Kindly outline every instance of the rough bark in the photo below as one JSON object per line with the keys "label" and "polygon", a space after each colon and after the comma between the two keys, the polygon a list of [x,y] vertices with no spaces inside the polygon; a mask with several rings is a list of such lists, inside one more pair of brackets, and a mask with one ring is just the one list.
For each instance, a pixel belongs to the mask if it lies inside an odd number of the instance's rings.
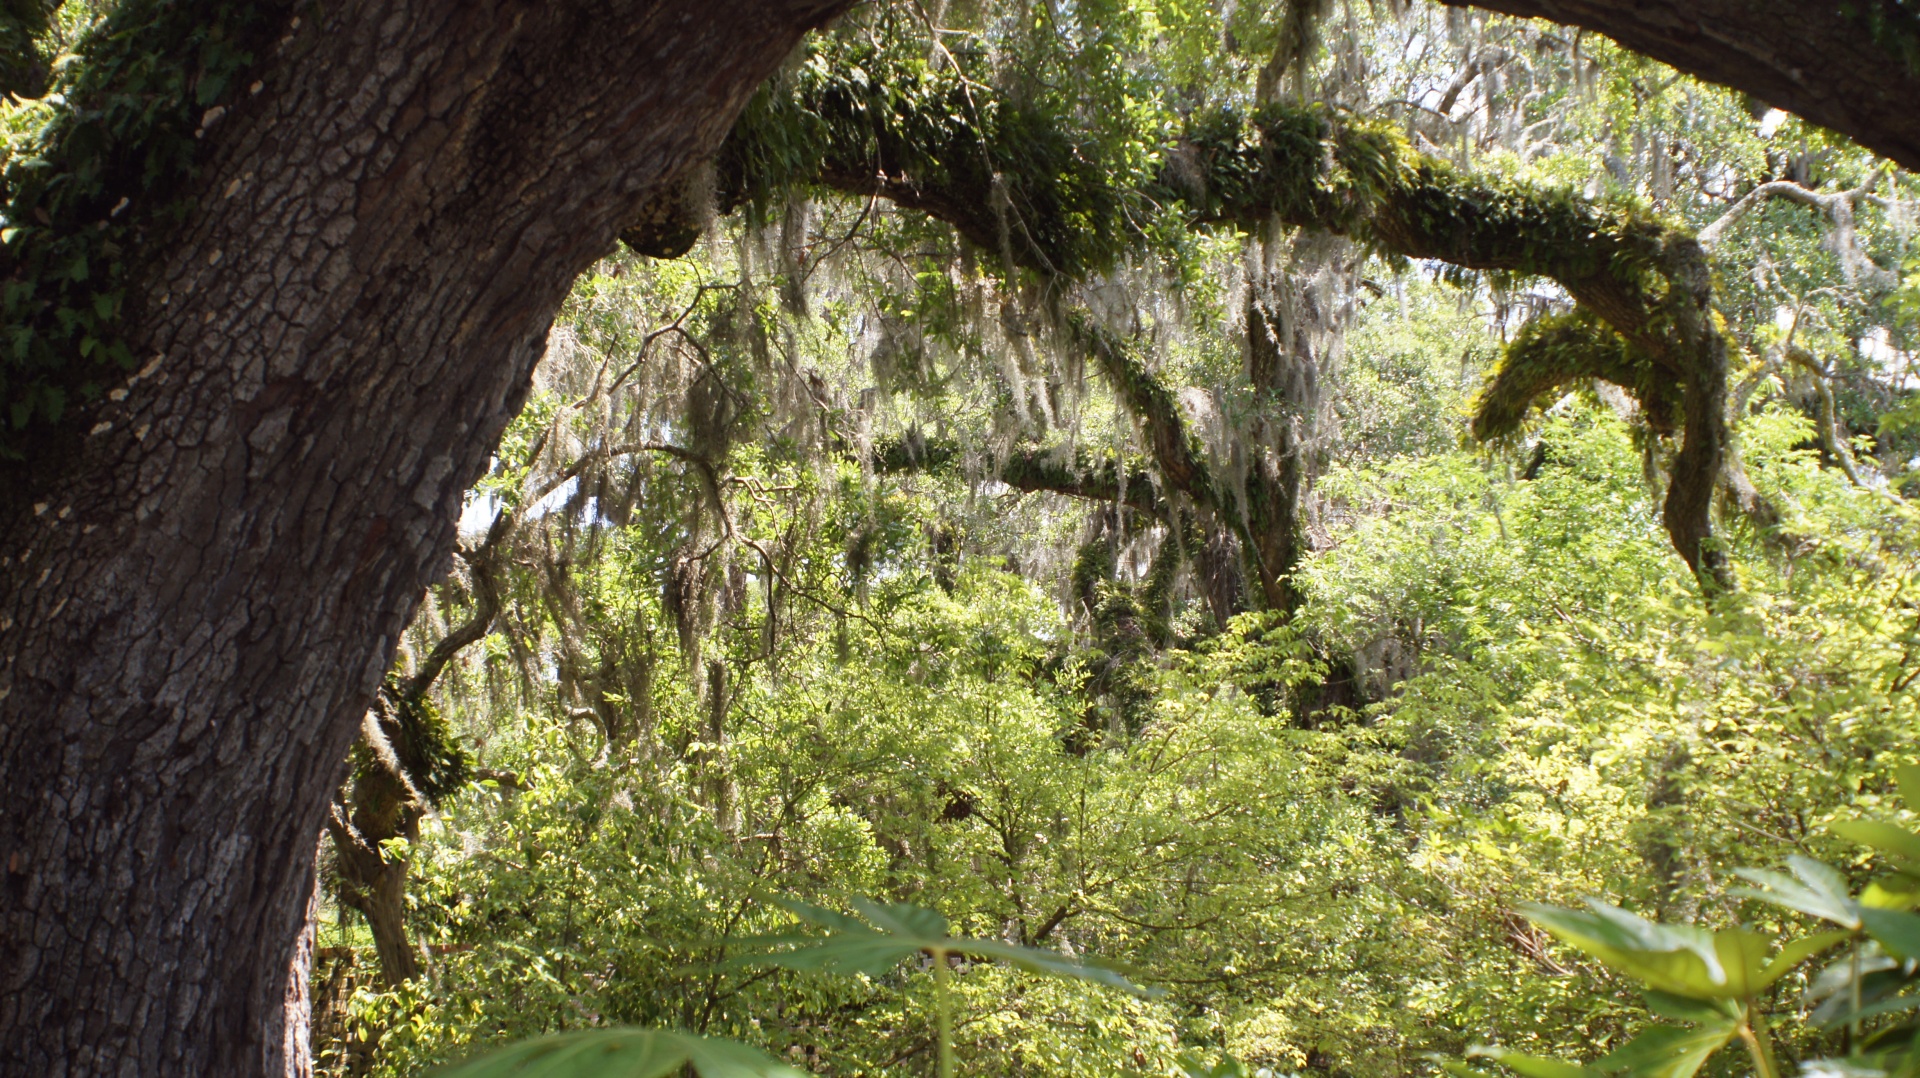
{"label": "rough bark", "polygon": [[0,522],[0,770],[9,776],[0,805],[0,1072],[42,1076],[296,1074],[306,1061],[289,1058],[288,973],[309,906],[317,835],[349,745],[426,584],[444,570],[461,497],[520,402],[565,289],[649,198],[716,146],[750,91],[837,0],[682,0],[604,5],[473,0],[346,1],[285,8],[284,32],[203,143],[198,205],[134,282],[129,326],[143,365],[123,395],[88,415],[89,432],[30,511]]}
{"label": "rough bark", "polygon": [[1911,104],[1920,98],[1920,18],[1896,0],[1855,0],[1845,3],[1810,0],[1441,0],[1453,6],[1471,6],[1506,14],[1543,18],[1605,34],[1626,47],[1699,77],[1746,92],[1771,105],[1842,133],[1909,169],[1920,169],[1920,113]]}

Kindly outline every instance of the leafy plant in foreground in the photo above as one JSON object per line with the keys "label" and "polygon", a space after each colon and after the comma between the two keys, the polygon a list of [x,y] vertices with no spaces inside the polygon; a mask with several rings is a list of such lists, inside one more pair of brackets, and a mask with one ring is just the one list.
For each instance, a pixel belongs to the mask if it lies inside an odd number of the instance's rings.
{"label": "leafy plant in foreground", "polygon": [[916,955],[930,958],[935,988],[936,1043],[940,1078],[954,1074],[951,1007],[950,962],[955,957],[979,957],[1000,960],[1027,971],[1049,977],[1082,979],[1142,995],[1146,992],[1116,971],[1050,950],[1025,947],[999,941],[952,937],[947,919],[938,912],[911,904],[886,904],[858,897],[852,902],[866,921],[804,903],[789,901],[782,904],[805,921],[829,930],[827,935],[782,934],[757,938],[753,944],[778,949],[733,960],[738,964],[763,964],[799,971],[877,975]]}
{"label": "leafy plant in foreground", "polygon": [[[1831,929],[1787,941],[1745,926],[1713,931],[1693,926],[1658,924],[1594,899],[1585,912],[1538,905],[1522,907],[1526,916],[1553,935],[1641,984],[1649,1011],[1668,1022],[1651,1026],[1619,1049],[1587,1065],[1517,1053],[1500,1047],[1476,1046],[1468,1055],[1492,1060],[1528,1078],[1691,1078],[1718,1052],[1737,1041],[1747,1050],[1755,1078],[1784,1078],[1787,1072],[1776,1057],[1762,1004],[1766,990],[1803,962],[1843,943],[1849,952],[1814,975],[1805,1000],[1815,1005],[1807,1019],[1824,1030],[1846,1029],[1848,1056],[1809,1061],[1799,1073],[1814,1078],[1916,1078],[1920,1070],[1920,991],[1920,916],[1910,911],[1920,902],[1920,834],[1886,821],[1836,821],[1829,830],[1876,850],[1895,871],[1853,894],[1839,869],[1798,854],[1788,859],[1788,872],[1737,870],[1740,876],[1760,886],[1734,892],[1834,925]],[[1898,784],[1909,807],[1920,807],[1920,766],[1897,769]],[[1458,1061],[1443,1061],[1447,1073],[1484,1078],[1484,1073]],[[1868,1032],[1867,1023],[1893,1015],[1908,1016]]]}
{"label": "leafy plant in foreground", "polygon": [[[947,919],[936,911],[910,904],[889,904],[858,897],[852,902],[865,921],[806,903],[785,900],[782,905],[810,924],[828,929],[827,934],[779,933],[745,941],[760,951],[733,959],[727,965],[769,965],[792,970],[876,976],[917,955],[930,958],[935,986],[936,1045],[940,1078],[954,1074],[949,961],[958,956],[994,959],[1043,976],[1084,980],[1143,995],[1146,991],[1111,969],[1054,951],[989,940],[951,937]],[[737,1042],[674,1031],[618,1028],[560,1034],[527,1040],[440,1072],[444,1078],[665,1078],[690,1065],[701,1078],[796,1078],[801,1074],[757,1049]]]}

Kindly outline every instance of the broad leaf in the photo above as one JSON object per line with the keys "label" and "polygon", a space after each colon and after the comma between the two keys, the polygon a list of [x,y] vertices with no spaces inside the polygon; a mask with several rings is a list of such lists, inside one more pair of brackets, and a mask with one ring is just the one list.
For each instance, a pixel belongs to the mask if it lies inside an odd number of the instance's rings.
{"label": "broad leaf", "polygon": [[629,1028],[612,1028],[561,1034],[524,1041],[437,1072],[437,1078],[669,1078],[690,1064],[700,1078],[805,1078],[802,1072],[786,1066],[757,1049],[735,1042],[670,1031]]}
{"label": "broad leaf", "polygon": [[1733,893],[1757,899],[1854,929],[1859,927],[1858,904],[1851,896],[1844,876],[1829,865],[1795,854],[1788,859],[1794,877],[1766,870],[1736,869],[1736,874],[1768,889],[1734,888]]}
{"label": "broad leaf", "polygon": [[1714,935],[1693,926],[1662,926],[1590,899],[1591,913],[1531,904],[1521,907],[1525,915],[1557,937],[1656,990],[1697,999],[1725,998],[1742,994],[1731,989]]}
{"label": "broad leaf", "polygon": [[1869,820],[1846,820],[1834,822],[1828,825],[1829,830],[1842,837],[1890,855],[1909,865],[1920,865],[1920,836],[1902,827],[1881,821]]}
{"label": "broad leaf", "polygon": [[1853,938],[1852,932],[1832,931],[1812,935],[1788,942],[1766,965],[1760,972],[1758,982],[1761,989],[1769,986],[1811,956]]}
{"label": "broad leaf", "polygon": [[1688,998],[1654,990],[1646,990],[1643,995],[1649,1010],[1659,1017],[1699,1024],[1709,1024],[1738,1017],[1738,1006],[1726,1000],[1707,1001]]}
{"label": "broad leaf", "polygon": [[1586,1066],[1543,1057],[1531,1056],[1494,1046],[1474,1046],[1467,1051],[1469,1058],[1478,1057],[1489,1058],[1527,1078],[1606,1078],[1605,1072]]}
{"label": "broad leaf", "polygon": [[1920,915],[1900,910],[1862,907],[1861,918],[1866,931],[1889,953],[1896,957],[1910,959],[1920,958]]}
{"label": "broad leaf", "polygon": [[1595,1062],[1595,1067],[1606,1074],[1630,1076],[1634,1078],[1691,1078],[1712,1054],[1728,1043],[1739,1028],[1736,1020],[1722,1016],[1719,1020],[1691,1029],[1674,1026],[1655,1026],[1643,1032],[1618,1050]]}
{"label": "broad leaf", "polygon": [[1903,765],[1894,768],[1896,781],[1903,800],[1910,811],[1920,812],[1920,766],[1912,765]]}
{"label": "broad leaf", "polygon": [[937,911],[910,904],[884,904],[862,897],[852,899],[854,907],[882,932],[902,937],[938,940],[949,936],[949,921]]}

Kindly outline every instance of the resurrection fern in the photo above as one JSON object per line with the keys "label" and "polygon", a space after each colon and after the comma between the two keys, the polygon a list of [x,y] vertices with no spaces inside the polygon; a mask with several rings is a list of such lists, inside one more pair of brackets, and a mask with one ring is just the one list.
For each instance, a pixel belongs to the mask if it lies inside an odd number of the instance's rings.
{"label": "resurrection fern", "polygon": [[183,219],[194,203],[181,192],[194,171],[199,134],[241,78],[277,5],[221,0],[126,0],[78,45],[78,62],[67,65],[53,114],[32,151],[9,162],[0,178],[0,325],[0,456],[16,460],[25,456],[34,433],[60,423],[74,403],[98,398],[137,364],[122,329],[130,264],[159,231]]}
{"label": "resurrection fern", "polygon": [[960,72],[857,44],[826,44],[785,85],[771,84],[754,98],[720,154],[717,196],[723,213],[744,203],[762,216],[790,190],[816,186],[880,196],[945,220],[977,246],[1020,266],[1075,280],[1110,268],[1141,232],[1136,223],[1147,212],[1126,171],[1095,139],[1076,136],[1076,123],[1041,99],[1010,100],[983,85],[985,61],[976,51],[955,53]]}
{"label": "resurrection fern", "polygon": [[1627,389],[1639,401],[1648,424],[1660,433],[1672,433],[1683,421],[1679,384],[1661,373],[1651,359],[1585,310],[1540,318],[1524,325],[1507,348],[1477,401],[1472,430],[1476,438],[1486,441],[1511,433],[1521,425],[1532,403],[1575,380],[1600,379]]}

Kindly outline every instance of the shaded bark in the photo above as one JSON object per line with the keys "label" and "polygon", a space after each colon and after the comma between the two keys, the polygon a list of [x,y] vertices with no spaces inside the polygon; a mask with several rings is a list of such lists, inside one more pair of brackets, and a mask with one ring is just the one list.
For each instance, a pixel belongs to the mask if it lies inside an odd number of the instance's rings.
{"label": "shaded bark", "polygon": [[1920,113],[1911,104],[1920,98],[1920,17],[1896,0],[1858,0],[1849,4],[1806,0],[1441,0],[1451,6],[1470,6],[1507,14],[1542,18],[1606,34],[1622,45],[1708,81],[1723,84],[1846,135],[1909,169],[1920,169]]}
{"label": "shaded bark", "polygon": [[751,90],[835,0],[673,0],[605,6],[501,0],[348,2],[278,7],[281,34],[200,146],[197,206],[146,261],[126,302],[141,373],[91,413],[75,454],[36,461],[34,508],[0,522],[0,770],[15,777],[0,795],[0,1070],[27,1075],[285,1075],[306,1065],[289,1057],[287,978],[311,896],[315,843],[349,745],[426,584],[444,571],[462,495],[523,398],[552,317],[574,276],[604,252],[642,203],[713,151]]}

